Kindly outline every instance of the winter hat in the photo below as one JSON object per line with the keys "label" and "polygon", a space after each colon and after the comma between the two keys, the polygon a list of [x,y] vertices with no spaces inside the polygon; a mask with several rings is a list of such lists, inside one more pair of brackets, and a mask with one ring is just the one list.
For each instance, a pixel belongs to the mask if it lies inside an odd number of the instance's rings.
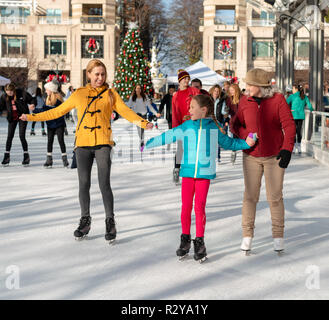
{"label": "winter hat", "polygon": [[262,87],[267,87],[271,86],[271,78],[269,74],[269,73],[262,69],[255,68],[248,71],[246,75],[246,78],[243,79],[244,82],[250,85]]}
{"label": "winter hat", "polygon": [[58,84],[52,81],[51,81],[47,83],[46,83],[44,87],[44,88],[49,90],[53,92],[53,93],[57,93],[58,91]]}
{"label": "winter hat", "polygon": [[183,79],[187,77],[190,77],[189,73],[186,71],[182,69],[181,68],[178,72],[178,82],[179,82]]}

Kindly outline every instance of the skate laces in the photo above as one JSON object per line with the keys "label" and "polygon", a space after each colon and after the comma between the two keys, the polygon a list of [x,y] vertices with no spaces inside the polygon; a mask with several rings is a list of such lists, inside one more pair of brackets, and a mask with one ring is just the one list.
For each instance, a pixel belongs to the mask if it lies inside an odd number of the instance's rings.
{"label": "skate laces", "polygon": [[80,220],[79,228],[77,229],[83,229],[85,227],[90,225],[91,223],[91,218],[89,217],[82,217]]}
{"label": "skate laces", "polygon": [[107,232],[110,232],[112,228],[116,227],[115,226],[115,222],[113,218],[110,218],[106,219],[106,228]]}

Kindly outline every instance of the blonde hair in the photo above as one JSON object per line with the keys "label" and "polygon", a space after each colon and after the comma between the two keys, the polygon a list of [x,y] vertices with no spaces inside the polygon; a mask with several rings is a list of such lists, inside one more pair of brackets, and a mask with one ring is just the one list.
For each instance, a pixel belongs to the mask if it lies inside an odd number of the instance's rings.
{"label": "blonde hair", "polygon": [[[89,76],[88,78],[88,73],[91,73],[94,68],[96,67],[100,67],[104,68],[105,72],[105,77],[104,86],[108,88],[109,88],[109,86],[107,82],[107,69],[104,63],[98,59],[94,59],[90,60],[86,68],[86,72],[88,81],[90,81]],[[112,90],[108,90],[109,94],[109,101],[112,107],[115,103],[115,99],[114,94],[110,91]]]}
{"label": "blonde hair", "polygon": [[49,106],[54,106],[56,103],[58,99],[60,101],[63,102],[63,98],[61,94],[57,92],[56,93],[52,92],[51,93],[48,97],[47,95],[46,104]]}
{"label": "blonde hair", "polygon": [[218,122],[216,117],[214,113],[214,102],[213,98],[207,95],[195,95],[197,96],[193,96],[192,100],[195,100],[199,106],[200,108],[205,107],[207,108],[207,112],[206,115],[207,117],[211,117],[220,131],[224,134],[226,134],[226,133],[223,128],[222,128]]}
{"label": "blonde hair", "polygon": [[239,84],[231,84],[229,88],[230,91],[230,88],[233,88],[235,92],[233,96],[234,97],[232,97],[229,92],[228,94],[230,99],[232,103],[232,104],[236,105],[239,104],[240,99],[241,95],[241,91],[239,86],[237,85]]}
{"label": "blonde hair", "polygon": [[218,85],[214,85],[214,86],[210,88],[209,93],[211,97],[213,97],[213,93],[217,87],[218,90],[219,88],[219,97],[220,97],[222,92],[222,88]]}
{"label": "blonde hair", "polygon": [[[8,91],[12,91],[14,94],[14,101],[16,101],[16,85],[13,83],[8,83],[10,84],[6,84],[4,88],[5,92]],[[9,100],[8,96],[7,95],[7,100]]]}

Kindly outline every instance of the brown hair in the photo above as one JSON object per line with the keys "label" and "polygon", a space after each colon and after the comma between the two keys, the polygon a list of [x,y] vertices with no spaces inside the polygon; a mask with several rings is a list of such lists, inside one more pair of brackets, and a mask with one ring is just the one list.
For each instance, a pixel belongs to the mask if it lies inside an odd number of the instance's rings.
{"label": "brown hair", "polygon": [[[4,88],[5,92],[8,91],[13,91],[14,93],[14,101],[16,101],[16,85],[14,83],[10,83],[6,85],[5,86]],[[9,100],[8,94],[7,96],[7,100]]]}
{"label": "brown hair", "polygon": [[217,87],[219,90],[219,97],[220,97],[222,92],[222,88],[218,85],[214,85],[214,86],[210,88],[209,93],[212,98],[213,94],[213,93]]}
{"label": "brown hair", "polygon": [[[107,70],[105,64],[101,61],[97,59],[94,59],[90,60],[86,68],[86,72],[88,80],[89,82],[88,73],[91,73],[94,68],[97,67],[103,67],[105,71],[105,77],[104,86],[108,87],[109,89],[109,86],[107,82]],[[115,98],[111,90],[108,90],[109,94],[109,101],[112,107],[115,103]]]}
{"label": "brown hair", "polygon": [[141,84],[137,84],[134,89],[132,93],[132,101],[134,101],[135,102],[137,98],[136,88],[139,86],[141,89],[141,93],[140,93],[143,99],[144,102],[146,100],[146,96],[144,92],[143,88]]}
{"label": "brown hair", "polygon": [[213,98],[207,95],[195,95],[197,96],[193,96],[192,100],[195,100],[200,107],[200,108],[205,107],[207,108],[207,112],[206,115],[207,117],[211,117],[220,131],[224,134],[226,134],[226,133],[222,127],[220,125],[217,120],[215,115],[214,114],[214,102]]}
{"label": "brown hair", "polygon": [[233,97],[228,93],[231,103],[235,105],[239,104],[240,99],[241,95],[241,91],[239,86],[237,85],[239,84],[231,84],[229,88],[233,88],[235,92]]}

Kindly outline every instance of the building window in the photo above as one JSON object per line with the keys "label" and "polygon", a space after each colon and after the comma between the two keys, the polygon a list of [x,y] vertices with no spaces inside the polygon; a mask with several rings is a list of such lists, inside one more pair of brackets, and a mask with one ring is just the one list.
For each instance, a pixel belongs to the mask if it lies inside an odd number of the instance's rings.
{"label": "building window", "polygon": [[227,38],[215,37],[214,42],[215,40],[214,47],[214,58],[218,60],[223,60],[228,58],[231,59],[236,59],[236,39],[234,38]]}
{"label": "building window", "polygon": [[295,47],[295,57],[298,58],[309,58],[309,42],[307,41],[297,41]]}
{"label": "building window", "polygon": [[216,7],[216,13],[215,20],[215,24],[224,25],[234,25],[235,23],[235,8],[234,6],[232,7]]}
{"label": "building window", "polygon": [[27,18],[30,14],[30,9],[26,8],[8,7],[0,7],[0,23],[11,24],[25,24],[27,20]]}
{"label": "building window", "polygon": [[61,55],[65,55],[67,54],[67,50],[66,45],[67,47],[66,38],[67,37],[62,37],[46,36],[45,39],[45,57],[47,57],[49,55],[54,55],[58,54]]}
{"label": "building window", "polygon": [[101,4],[84,4],[82,10],[83,15],[81,19],[82,21],[80,22],[85,23],[91,23],[89,24],[96,23],[102,23],[104,22],[103,17],[103,9]]}
{"label": "building window", "polygon": [[252,45],[252,53],[253,59],[262,58],[272,58],[273,56],[274,46],[273,41],[255,40],[253,40]]}
{"label": "building window", "polygon": [[61,9],[47,9],[46,14],[46,18],[47,24],[61,24]]}
{"label": "building window", "polygon": [[[92,56],[95,58],[103,58],[104,56],[104,43],[103,36],[93,36],[87,35],[89,36],[81,36],[81,57],[84,58],[91,58]],[[89,47],[90,40],[95,40],[95,46],[97,47],[92,50],[94,53],[87,51],[91,51]]]}
{"label": "building window", "polygon": [[2,57],[21,56],[26,56],[27,51],[26,48],[26,36],[11,36],[3,35],[2,38]]}

